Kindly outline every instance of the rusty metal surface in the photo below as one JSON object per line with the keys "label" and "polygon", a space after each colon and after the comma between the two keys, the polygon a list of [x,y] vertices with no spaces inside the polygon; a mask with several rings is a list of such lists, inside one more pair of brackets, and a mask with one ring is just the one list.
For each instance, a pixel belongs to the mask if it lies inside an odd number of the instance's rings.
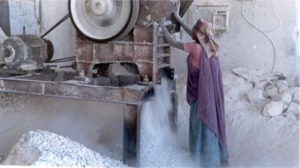
{"label": "rusty metal surface", "polygon": [[153,21],[157,21],[162,18],[166,16],[171,14],[172,12],[176,11],[176,6],[169,0],[159,0],[161,1],[153,0],[140,0],[140,10],[138,18],[136,24],[140,26],[145,27],[149,26]]}
{"label": "rusty metal surface", "polygon": [[170,67],[170,63],[171,51],[170,47],[164,40],[162,35],[160,31],[158,31],[159,27],[158,24],[154,24],[147,28],[136,25],[133,30],[133,37],[132,41],[116,41],[108,43],[97,43],[90,41],[86,40],[78,39],[76,43],[77,55],[77,72],[84,71],[87,76],[91,78],[93,68],[100,64],[107,66],[107,64],[120,63],[127,63],[136,65],[138,72],[137,72],[141,79],[149,80],[151,82],[157,84],[160,78],[158,75],[159,70],[163,68]]}
{"label": "rusty metal surface", "polygon": [[[0,91],[5,92],[34,95],[73,99],[77,99],[93,101],[114,103],[129,104],[135,105],[141,103],[142,99],[148,90],[150,90],[152,86],[145,86],[134,84],[126,86],[121,87],[103,86],[99,86],[91,84],[85,84],[75,80],[69,80],[57,82],[53,81],[42,81],[43,77],[39,78],[39,74],[35,76],[26,76],[14,77],[6,78],[0,77]],[[60,78],[63,80],[63,77]]]}
{"label": "rusty metal surface", "polygon": [[153,28],[151,27],[146,28],[138,25],[135,25],[133,32],[133,41],[136,43],[142,43],[146,42],[151,43],[153,42]]}
{"label": "rusty metal surface", "polygon": [[[159,0],[161,1],[153,0],[140,0],[140,10],[138,18],[136,24],[142,27],[148,27],[152,22],[156,22],[160,19],[166,16],[170,16],[172,13],[176,11],[176,7],[174,2],[172,2],[169,0]],[[180,16],[183,16],[187,11],[189,7],[190,7],[194,0],[180,0],[180,8],[179,12]]]}
{"label": "rusty metal surface", "polygon": [[125,105],[124,107],[124,111],[123,140],[123,159],[124,163],[130,166],[134,167],[138,167],[139,165],[139,160],[140,140],[140,117],[142,108],[142,104],[138,105]]}

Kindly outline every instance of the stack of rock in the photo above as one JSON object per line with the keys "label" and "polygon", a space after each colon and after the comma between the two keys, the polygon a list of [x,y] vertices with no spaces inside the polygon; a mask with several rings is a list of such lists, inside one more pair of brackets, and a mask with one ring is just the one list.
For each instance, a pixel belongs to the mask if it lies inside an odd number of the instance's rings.
{"label": "stack of rock", "polygon": [[293,119],[299,119],[299,87],[290,87],[285,76],[281,74],[261,75],[255,71],[250,71],[244,68],[236,68],[232,70],[234,74],[245,79],[248,82],[252,84],[252,88],[247,94],[248,101],[252,104],[262,106],[262,114],[269,117],[282,116],[287,117]]}

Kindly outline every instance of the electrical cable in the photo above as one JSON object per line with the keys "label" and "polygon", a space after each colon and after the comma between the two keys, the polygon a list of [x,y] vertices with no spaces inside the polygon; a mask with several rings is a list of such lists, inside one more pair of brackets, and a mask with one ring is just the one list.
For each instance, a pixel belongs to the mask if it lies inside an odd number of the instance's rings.
{"label": "electrical cable", "polygon": [[44,37],[53,30],[67,19],[69,18],[69,14],[66,15],[53,26],[45,33],[40,37],[42,38]]}
{"label": "electrical cable", "polygon": [[245,15],[245,0],[242,0],[242,15],[244,19],[245,19],[248,24],[249,24],[254,28],[265,36],[271,44],[272,46],[274,55],[272,68],[271,71],[272,74],[274,71],[275,66],[277,59],[276,48],[274,43],[270,37],[262,30],[251,22]]}
{"label": "electrical cable", "polygon": [[71,61],[75,61],[76,60],[76,56],[69,56],[71,57],[67,57],[53,60],[46,62],[49,63],[58,63]]}

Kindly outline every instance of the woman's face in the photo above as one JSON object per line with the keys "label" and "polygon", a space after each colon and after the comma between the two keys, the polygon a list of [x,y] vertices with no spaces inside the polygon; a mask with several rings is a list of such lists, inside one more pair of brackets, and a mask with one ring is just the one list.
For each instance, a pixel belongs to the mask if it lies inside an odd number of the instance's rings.
{"label": "woman's face", "polygon": [[206,28],[206,30],[205,30],[207,35],[210,36],[214,36],[214,31],[210,22],[209,24]]}
{"label": "woman's face", "polygon": [[200,20],[199,19],[195,25],[194,24],[192,35],[192,39],[197,41],[198,37],[199,39],[198,35],[201,35],[199,36],[205,38],[205,36],[212,36],[214,35],[214,31],[212,27],[212,24],[208,22],[204,21],[204,22]]}
{"label": "woman's face", "polygon": [[214,35],[214,32],[212,28],[212,24],[209,22],[204,21],[199,19],[195,25],[194,24],[193,30],[198,31],[196,32],[200,33],[205,36],[207,35],[212,36]]}
{"label": "woman's face", "polygon": [[198,42],[197,31],[193,30],[192,33],[192,39]]}

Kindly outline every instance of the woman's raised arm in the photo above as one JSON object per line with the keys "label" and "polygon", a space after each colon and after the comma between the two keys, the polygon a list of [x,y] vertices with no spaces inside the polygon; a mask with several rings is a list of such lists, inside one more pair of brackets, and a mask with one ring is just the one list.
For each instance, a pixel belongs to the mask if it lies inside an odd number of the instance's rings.
{"label": "woman's raised arm", "polygon": [[185,21],[184,23],[184,19],[180,17],[179,13],[180,7],[180,0],[177,0],[176,3],[176,8],[177,8],[176,12],[173,12],[173,15],[175,18],[180,24],[187,33],[192,37],[192,29]]}
{"label": "woman's raised arm", "polygon": [[184,43],[181,41],[175,40],[171,35],[167,29],[165,23],[165,19],[161,19],[159,22],[162,29],[163,34],[168,43],[173,47],[183,50],[184,50]]}
{"label": "woman's raised arm", "polygon": [[184,23],[184,19],[179,16],[179,14],[174,12],[173,14],[176,19],[187,33],[191,36],[192,36],[192,29],[185,21]]}

